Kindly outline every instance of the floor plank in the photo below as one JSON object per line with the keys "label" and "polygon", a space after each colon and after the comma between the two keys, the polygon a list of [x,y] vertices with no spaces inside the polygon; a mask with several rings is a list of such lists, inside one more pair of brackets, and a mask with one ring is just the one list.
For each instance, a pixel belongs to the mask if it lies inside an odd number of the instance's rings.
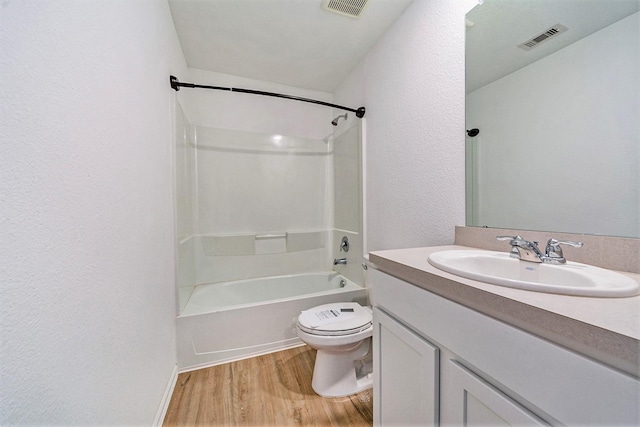
{"label": "floor plank", "polygon": [[296,348],[218,366],[180,374],[175,387],[163,425],[167,427],[178,426],[364,426],[372,426],[372,391],[368,390],[352,396],[341,398],[323,398],[315,394],[310,386],[316,351],[307,346]]}

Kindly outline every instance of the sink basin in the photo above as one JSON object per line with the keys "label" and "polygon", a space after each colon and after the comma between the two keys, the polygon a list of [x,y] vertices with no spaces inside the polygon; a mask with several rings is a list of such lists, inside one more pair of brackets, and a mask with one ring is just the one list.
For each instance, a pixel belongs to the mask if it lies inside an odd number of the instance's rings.
{"label": "sink basin", "polygon": [[523,261],[510,257],[508,253],[479,250],[449,250],[432,253],[428,256],[428,262],[439,269],[460,276],[482,282],[508,287],[548,293],[555,293],[569,295],[601,297],[625,297],[637,295],[640,290],[640,283],[631,278],[616,272],[584,264],[569,261],[563,265],[556,265]]}

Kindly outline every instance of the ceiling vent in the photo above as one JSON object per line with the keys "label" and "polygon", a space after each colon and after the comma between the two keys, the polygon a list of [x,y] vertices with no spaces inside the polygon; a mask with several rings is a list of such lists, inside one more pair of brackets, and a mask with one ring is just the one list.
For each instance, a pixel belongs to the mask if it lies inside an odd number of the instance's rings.
{"label": "ceiling vent", "polygon": [[353,18],[359,18],[363,10],[367,4],[368,0],[322,0],[322,7],[327,10],[336,13]]}
{"label": "ceiling vent", "polygon": [[563,32],[567,31],[568,28],[560,24],[556,24],[544,32],[521,44],[517,46],[528,51],[551,38],[556,36]]}

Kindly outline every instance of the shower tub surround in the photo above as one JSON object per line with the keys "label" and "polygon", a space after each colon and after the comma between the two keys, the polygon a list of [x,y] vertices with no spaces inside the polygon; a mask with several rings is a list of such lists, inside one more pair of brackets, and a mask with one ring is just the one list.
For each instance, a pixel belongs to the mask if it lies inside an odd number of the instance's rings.
{"label": "shower tub surround", "polygon": [[181,372],[202,368],[297,346],[302,344],[295,331],[295,320],[301,311],[323,304],[352,301],[366,304],[367,298],[366,290],[335,272],[314,273],[206,284],[195,287],[177,321],[178,351],[178,367]]}
{"label": "shower tub surround", "polygon": [[[226,94],[188,92],[185,110],[176,108],[176,176],[178,289],[179,299],[177,324],[178,367],[182,372],[300,345],[293,323],[300,311],[322,304],[345,301],[368,302],[364,286],[360,165],[361,122],[346,129],[344,120],[335,128],[323,118],[332,111],[317,110],[317,106],[297,106],[282,120],[282,108],[290,108],[281,100],[253,99],[237,111],[243,111],[261,106],[249,122],[245,114],[237,124],[228,113],[234,109],[213,100],[240,102],[246,97],[226,99]],[[344,235],[350,239],[351,251],[341,253],[339,244]],[[333,266],[332,259],[347,257],[348,264]],[[220,104],[226,106],[220,114],[211,114]]]}
{"label": "shower tub surround", "polygon": [[332,141],[198,126],[191,126],[183,115],[184,127],[178,135],[179,161],[177,165],[178,187],[178,251],[180,308],[184,307],[186,299],[195,285],[218,282],[329,270],[331,237],[331,181]]}

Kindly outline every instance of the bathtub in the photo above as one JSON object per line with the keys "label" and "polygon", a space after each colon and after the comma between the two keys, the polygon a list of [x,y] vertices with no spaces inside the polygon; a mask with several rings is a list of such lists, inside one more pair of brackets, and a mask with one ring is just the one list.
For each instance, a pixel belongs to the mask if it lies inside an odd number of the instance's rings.
{"label": "bathtub", "polygon": [[182,372],[228,362],[297,346],[302,344],[295,331],[294,322],[300,312],[318,305],[335,302],[358,302],[364,305],[367,301],[367,290],[334,272],[314,273],[271,277],[201,285],[195,288],[177,320],[178,369]]}

